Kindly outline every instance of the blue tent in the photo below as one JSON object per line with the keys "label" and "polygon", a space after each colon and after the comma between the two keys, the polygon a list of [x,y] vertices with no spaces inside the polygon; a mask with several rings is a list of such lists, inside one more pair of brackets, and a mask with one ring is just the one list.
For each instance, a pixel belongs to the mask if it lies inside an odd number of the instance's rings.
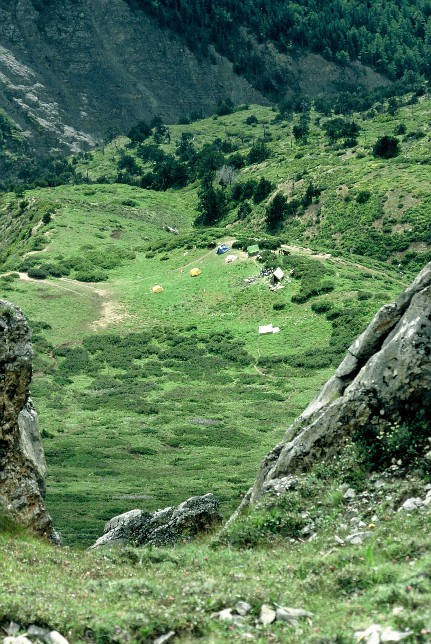
{"label": "blue tent", "polygon": [[219,255],[223,254],[231,249],[225,244],[221,244],[217,249],[216,253]]}

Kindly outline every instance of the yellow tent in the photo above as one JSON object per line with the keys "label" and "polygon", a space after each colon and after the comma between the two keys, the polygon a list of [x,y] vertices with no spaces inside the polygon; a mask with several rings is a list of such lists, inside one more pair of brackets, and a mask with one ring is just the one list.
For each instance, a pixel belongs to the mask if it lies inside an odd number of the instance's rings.
{"label": "yellow tent", "polygon": [[201,274],[201,270],[198,268],[194,268],[190,270],[190,275],[194,277],[197,276],[199,276]]}
{"label": "yellow tent", "polygon": [[159,293],[163,292],[164,289],[163,288],[161,285],[156,285],[152,287],[151,291],[154,293]]}

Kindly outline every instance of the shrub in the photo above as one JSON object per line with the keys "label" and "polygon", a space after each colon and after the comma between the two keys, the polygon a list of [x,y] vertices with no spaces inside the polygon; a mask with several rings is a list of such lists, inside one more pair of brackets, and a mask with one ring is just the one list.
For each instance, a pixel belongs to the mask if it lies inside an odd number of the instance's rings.
{"label": "shrub", "polygon": [[333,291],[335,287],[334,283],[328,280],[323,280],[320,282],[302,285],[300,291],[296,294],[292,296],[292,302],[297,303],[303,303],[307,301],[311,298],[319,295]]}
{"label": "shrub", "polygon": [[361,204],[365,203],[369,200],[371,196],[371,192],[367,190],[363,190],[359,191],[356,197],[356,202]]}
{"label": "shrub", "polygon": [[414,408],[405,411],[405,417],[399,421],[395,421],[380,419],[380,423],[375,425],[365,424],[360,426],[353,435],[353,439],[357,446],[365,464],[371,469],[376,469],[390,465],[393,459],[401,459],[404,465],[408,464],[418,458],[423,456],[425,451],[429,448],[429,438],[431,434],[431,423],[426,411],[418,404]]}
{"label": "shrub", "polygon": [[248,164],[255,164],[260,163],[267,159],[270,155],[270,151],[268,147],[265,143],[263,139],[259,139],[254,143],[247,156],[247,160]]}
{"label": "shrub", "polygon": [[28,276],[34,279],[45,279],[48,277],[48,273],[44,269],[36,267],[33,267],[28,269]]}
{"label": "shrub", "polygon": [[374,156],[387,159],[392,158],[398,155],[400,151],[399,148],[399,143],[398,139],[392,136],[387,136],[387,135],[378,139],[373,147],[373,152]]}
{"label": "shrub", "polygon": [[84,282],[98,282],[106,280],[108,277],[107,273],[106,273],[101,270],[97,268],[90,268],[76,272],[75,279]]}
{"label": "shrub", "polygon": [[319,314],[322,313],[326,313],[331,310],[333,306],[330,302],[324,301],[317,301],[319,302],[314,302],[311,306],[311,308],[314,312]]}
{"label": "shrub", "polygon": [[216,114],[219,116],[223,116],[231,114],[234,112],[234,105],[233,101],[229,98],[227,98],[223,100],[220,100],[217,107]]}
{"label": "shrub", "polygon": [[358,300],[362,301],[370,299],[374,296],[373,295],[371,292],[367,291],[358,291],[358,296],[357,294]]}

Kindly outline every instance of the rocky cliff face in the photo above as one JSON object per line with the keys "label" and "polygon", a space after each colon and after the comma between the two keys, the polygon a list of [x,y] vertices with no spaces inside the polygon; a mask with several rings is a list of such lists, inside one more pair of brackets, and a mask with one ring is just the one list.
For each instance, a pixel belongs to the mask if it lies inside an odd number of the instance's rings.
{"label": "rocky cliff face", "polygon": [[394,423],[407,421],[420,409],[429,417],[431,404],[431,262],[422,271],[411,285],[394,303],[384,306],[377,314],[363,334],[352,344],[335,374],[326,384],[318,396],[294,422],[288,430],[284,440],[267,455],[262,464],[254,487],[250,490],[245,503],[257,501],[267,488],[276,485],[279,480],[294,473],[308,470],[320,458],[338,453],[345,441],[359,429],[369,427],[386,432]]}
{"label": "rocky cliff face", "polygon": [[47,514],[43,501],[45,486],[46,465],[40,438],[36,412],[29,397],[29,388],[32,372],[32,357],[31,334],[24,316],[20,310],[4,300],[0,300],[0,512],[2,507],[16,520],[40,535],[56,540],[57,538],[52,528],[51,517]]}
{"label": "rocky cliff face", "polygon": [[[112,128],[123,134],[140,120],[160,114],[166,122],[171,123],[194,112],[206,116],[213,113],[219,99],[230,98],[235,103],[251,103],[268,104],[267,100],[244,79],[234,73],[231,62],[214,52],[199,58],[173,33],[160,27],[140,10],[131,8],[124,0],[65,0],[47,3],[36,0],[3,0],[0,5],[0,104],[21,128],[30,143],[39,150],[58,149],[66,152],[91,147]],[[349,68],[338,67],[316,55],[286,56],[274,52],[268,64],[277,66],[281,75],[287,79],[286,87],[294,92],[302,91],[311,95],[338,90],[339,86],[363,85],[370,87],[384,83],[384,79],[358,64]],[[250,47],[259,47],[255,42]]]}
{"label": "rocky cliff face", "polygon": [[207,115],[213,112],[219,99],[229,97],[236,103],[246,102],[269,103],[248,82],[234,74],[231,63],[216,54],[200,60],[174,35],[162,29],[141,11],[131,9],[124,0],[64,0],[36,11],[37,3],[27,0],[5,0],[0,6],[0,103],[11,117],[19,124],[30,140],[40,147],[52,146],[72,150],[90,147],[112,127],[123,133],[140,120],[160,114],[166,122],[177,122],[178,118],[197,110]]}

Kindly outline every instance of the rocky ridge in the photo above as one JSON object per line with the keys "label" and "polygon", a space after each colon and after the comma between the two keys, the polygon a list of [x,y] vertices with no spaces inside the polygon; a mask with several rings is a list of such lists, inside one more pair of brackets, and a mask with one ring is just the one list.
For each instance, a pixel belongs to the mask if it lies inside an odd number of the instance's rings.
{"label": "rocky ridge", "polygon": [[44,505],[46,465],[39,430],[36,412],[29,395],[29,386],[32,374],[32,357],[31,332],[21,310],[4,300],[0,300],[0,507],[15,520],[42,536],[58,541],[58,537],[52,527],[52,521]]}
{"label": "rocky ridge", "polygon": [[352,344],[334,376],[328,381],[315,399],[288,429],[283,441],[274,448],[264,459],[254,485],[249,491],[237,512],[233,515],[232,520],[250,503],[256,503],[264,493],[273,490],[285,492],[295,486],[294,474],[307,471],[321,458],[336,455],[358,430],[369,428],[375,433],[390,431],[395,424],[408,420],[420,410],[428,415],[431,409],[431,264],[430,262],[394,303],[382,307],[368,327]]}
{"label": "rocky ridge", "polygon": [[[30,144],[39,151],[58,150],[68,152],[91,148],[110,132],[125,134],[132,125],[160,114],[168,124],[193,113],[204,116],[214,113],[218,101],[230,98],[235,104],[246,103],[269,104],[269,100],[246,80],[235,73],[231,62],[211,48],[207,53],[198,56],[174,33],[161,27],[143,12],[124,0],[66,0],[60,3],[31,0],[5,0],[0,8],[0,103],[8,115],[15,121]],[[301,52],[285,55],[251,39],[249,45],[251,52],[256,54],[261,47],[271,53],[269,62],[286,80],[286,89],[291,93],[302,93],[312,96],[338,92],[340,86],[374,88],[388,83],[383,77],[357,62],[349,66],[338,66],[316,54]]]}
{"label": "rocky ridge", "polygon": [[214,52],[199,60],[174,34],[161,28],[143,12],[132,8],[123,0],[95,0],[90,3],[70,0],[60,3],[37,4],[29,0],[2,3],[0,10],[0,96],[2,107],[19,126],[30,143],[40,149],[56,148],[66,152],[90,148],[106,136],[109,130],[125,134],[137,121],[161,115],[166,122],[177,122],[180,117],[195,112],[207,115],[213,113],[219,100],[229,97],[236,103],[250,102],[268,104],[267,100],[245,80],[235,74],[231,62]]}

